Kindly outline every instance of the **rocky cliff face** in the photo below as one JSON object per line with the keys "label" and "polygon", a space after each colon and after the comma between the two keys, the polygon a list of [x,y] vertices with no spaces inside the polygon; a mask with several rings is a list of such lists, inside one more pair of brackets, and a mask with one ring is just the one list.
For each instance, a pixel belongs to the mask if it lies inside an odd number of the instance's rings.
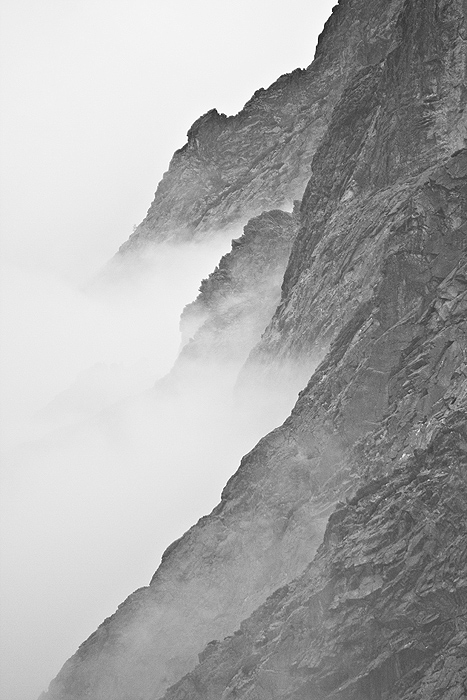
{"label": "rocky cliff face", "polygon": [[183,347],[172,374],[176,373],[180,366],[201,360],[205,363],[225,366],[233,363],[235,372],[244,363],[251,349],[256,345],[273,314],[280,299],[281,284],[298,227],[298,206],[292,214],[278,210],[265,212],[249,221],[241,237],[233,240],[231,252],[222,257],[218,266],[208,278],[202,281],[198,298],[184,309],[181,319],[181,328]]}
{"label": "rocky cliff face", "polygon": [[[296,365],[308,378],[317,359],[325,358],[304,388],[289,419],[252,449],[225,488],[220,505],[167,550],[150,586],[134,593],[79,649],[52,684],[46,698],[58,700],[158,699],[172,682],[166,700],[339,698],[343,700],[464,698],[467,680],[465,515],[467,511],[466,457],[467,329],[466,236],[467,232],[466,3],[462,0],[406,0],[384,2],[342,1],[322,37],[313,67],[258,94],[233,121],[212,114],[175,158],[156,196],[161,208],[160,225],[154,207],[130,245],[171,230],[176,236],[225,225],[244,214],[259,192],[259,174],[245,182],[237,169],[239,210],[231,207],[230,190],[218,200],[211,199],[212,189],[200,191],[200,154],[217,169],[217,142],[225,137],[227,125],[243,124],[261,109],[282,121],[284,88],[309,126],[321,105],[326,83],[331,95],[326,128],[313,136],[300,130],[287,144],[307,140],[314,155],[278,309],[245,367],[241,381],[253,384]],[[270,206],[273,179],[280,198],[286,191],[280,169],[269,171],[286,146],[281,128],[272,133],[265,123],[263,138],[276,144],[257,165],[264,169],[264,199]],[[218,278],[231,269],[225,261],[206,284],[194,308],[201,308],[225,288]],[[168,209],[174,186],[191,167],[196,174],[179,209]],[[289,179],[298,162],[296,152],[284,171]],[[195,339],[190,348],[209,353],[209,345]],[[266,214],[253,225],[269,226]]]}
{"label": "rocky cliff face", "polygon": [[319,42],[314,62],[305,70],[299,69],[280,78],[266,90],[260,89],[237,115],[228,117],[214,109],[204,115],[190,128],[186,145],[176,152],[159,186],[147,216],[120,250],[124,252],[137,249],[148,242],[189,239],[210,236],[217,231],[248,220],[266,210],[289,207],[294,199],[301,198],[309,177],[312,157],[327,127],[330,116],[349,78],[363,66],[376,64],[389,50],[393,41],[392,24],[402,0],[379,0],[366,7],[359,2],[355,8],[343,2],[336,7]]}
{"label": "rocky cliff face", "polygon": [[[266,362],[306,357],[311,348],[325,350],[338,329],[349,320],[358,306],[366,301],[388,261],[387,245],[394,218],[401,215],[403,206],[415,207],[411,215],[416,222],[423,209],[412,198],[422,173],[444,157],[464,147],[466,134],[465,95],[465,40],[463,36],[463,5],[424,4],[404,3],[393,29],[398,41],[384,61],[360,71],[349,83],[333,114],[331,123],[313,162],[313,172],[302,202],[302,229],[285,276],[282,302],[255,356]],[[399,254],[399,260],[407,266],[410,256]],[[436,223],[433,218],[423,224],[429,229]]]}
{"label": "rocky cliff face", "polygon": [[[466,400],[467,262],[460,252],[458,261],[440,283],[435,295],[418,311],[406,314],[372,339],[372,322],[362,313],[339,334],[327,358],[303,392],[290,418],[279,431],[291,433],[297,449],[308,441],[308,456],[301,461],[315,480],[312,500],[338,493],[340,501],[330,518],[319,553],[301,577],[278,590],[227,640],[211,642],[200,655],[200,665],[165,695],[167,700],[224,698],[334,698],[339,700],[425,698],[464,698],[467,680],[465,511],[467,506]],[[467,154],[464,150],[449,164],[460,176],[448,181],[444,167],[439,174],[463,210],[462,227],[466,224]],[[322,459],[331,438],[340,447],[340,459],[322,467]],[[387,312],[392,300],[385,292],[378,298],[378,310]],[[299,508],[291,516],[289,528],[297,531]],[[308,537],[304,528],[299,536]]]}

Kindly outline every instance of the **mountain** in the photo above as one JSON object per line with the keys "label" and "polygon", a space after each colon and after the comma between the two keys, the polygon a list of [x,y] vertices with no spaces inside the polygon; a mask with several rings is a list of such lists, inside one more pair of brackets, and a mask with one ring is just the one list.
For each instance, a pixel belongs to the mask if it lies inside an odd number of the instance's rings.
{"label": "mountain", "polygon": [[251,350],[259,341],[280,300],[281,285],[291,249],[297,233],[299,220],[299,202],[292,213],[279,210],[267,211],[249,221],[240,237],[233,240],[231,251],[222,257],[217,267],[201,284],[199,294],[195,301],[185,307],[181,317],[182,348],[170,373],[156,384],[156,390],[162,391],[162,397],[173,396],[186,403],[187,394],[202,395],[212,404],[216,403],[221,413],[230,404],[231,414],[230,421],[244,423],[236,429],[245,431],[250,416],[252,424],[267,431],[282,421],[288,414],[302,385],[301,378],[297,376],[287,384],[278,385],[273,382],[265,382],[251,391],[248,383],[237,386],[238,375]]}
{"label": "mountain", "polygon": [[312,157],[327,128],[331,113],[349,79],[364,66],[376,63],[386,54],[394,40],[391,28],[400,3],[377,1],[368,6],[351,7],[348,2],[337,4],[319,40],[314,61],[306,70],[298,69],[281,77],[267,89],[259,89],[237,115],[228,117],[213,109],[196,121],[188,132],[187,143],[174,154],[168,170],[159,185],[147,216],[121,248],[123,253],[135,250],[149,242],[168,240],[201,239],[239,223],[243,225],[251,218],[266,210],[290,207],[294,200],[301,198],[309,178]]}
{"label": "mountain", "polygon": [[[166,700],[230,698],[328,698],[344,700],[464,698],[467,679],[467,634],[465,626],[467,595],[466,507],[467,503],[467,446],[465,348],[467,325],[467,261],[459,254],[459,261],[439,284],[436,294],[419,308],[404,314],[394,324],[389,312],[393,300],[383,286],[376,313],[386,319],[385,325],[363,312],[341,331],[328,356],[299,398],[290,419],[274,434],[275,445],[288,444],[288,461],[283,457],[281,474],[284,503],[297,474],[313,482],[312,490],[299,489],[303,502],[281,513],[276,505],[277,526],[283,526],[277,552],[290,551],[292,544],[311,547],[315,534],[311,512],[318,502],[339,496],[316,557],[295,580],[279,588],[234,633],[223,640],[212,641],[199,656],[200,664],[165,695]],[[456,175],[449,183],[447,166],[433,174],[450,187],[445,193],[463,207],[465,232],[467,156],[465,151],[448,164]],[[225,492],[225,509],[247,479],[250,491],[252,463],[246,461]],[[260,484],[265,489],[272,458],[263,460]],[[438,210],[440,198],[425,202]]]}
{"label": "mountain", "polygon": [[[118,255],[125,256],[151,242],[207,237],[253,216],[241,240],[202,286],[199,299],[183,314],[189,340],[182,350],[177,365],[187,367],[184,356],[228,358],[230,343],[237,361],[256,342],[239,374],[238,391],[260,392],[264,384],[286,387],[298,377],[303,388],[289,418],[258,443],[226,485],[219,505],[168,548],[149,586],[133,593],[76,652],[50,686],[46,700],[225,700],[236,699],[325,700],[461,700],[467,689],[467,556],[466,544],[467,484],[467,283],[466,2],[462,0],[341,0],[321,36],[314,63],[257,93],[235,118],[209,112],[188,131],[188,144],[175,154],[146,218]],[[273,281],[265,295],[258,294],[262,253],[266,255],[266,281],[283,265],[281,292]],[[237,330],[253,317],[256,329],[242,346]],[[297,197],[302,201],[295,215],[275,211]],[[281,228],[281,246],[267,245]]]}

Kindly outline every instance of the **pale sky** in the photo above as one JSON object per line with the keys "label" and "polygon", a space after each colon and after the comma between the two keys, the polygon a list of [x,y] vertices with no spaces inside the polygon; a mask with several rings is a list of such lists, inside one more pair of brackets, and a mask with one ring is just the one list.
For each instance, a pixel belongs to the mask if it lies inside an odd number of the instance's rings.
{"label": "pale sky", "polygon": [[[83,298],[79,286],[109,259],[145,215],[157,185],[174,151],[185,143],[187,130],[201,114],[214,107],[230,115],[238,112],[257,88],[266,87],[282,74],[311,64],[318,36],[335,2],[308,0],[238,0],[230,2],[171,0],[3,0],[0,7],[1,130],[0,151],[0,195],[1,255],[4,268],[1,299],[0,337],[5,348],[2,362],[3,414],[23,425],[24,417],[41,408],[96,363],[138,363],[138,386],[153,382],[151,365],[147,379],[141,364],[152,351],[150,300],[161,293],[164,276],[120,289],[118,300]],[[103,437],[94,435],[71,456],[70,445],[48,447],[46,466],[32,457],[34,445],[22,449],[6,468],[9,517],[2,527],[2,628],[0,700],[34,700],[84,639],[134,588],[147,584],[166,546],[216,503],[222,486],[239,461],[234,449],[210,491],[192,504],[191,492],[182,496],[168,472],[157,482],[160,493],[152,497],[154,482],[144,483],[152,464],[152,441],[136,458],[149,465],[136,473],[141,482],[137,487],[123,460],[116,475],[108,453],[86,474],[87,485],[81,484],[82,459],[88,466]],[[154,314],[169,339],[158,357],[158,372],[166,371],[176,351],[179,307],[194,298],[199,281],[215,265],[221,250],[209,250],[192,264],[187,257],[179,266],[193,277],[172,304]],[[220,460],[224,426],[219,426],[219,438],[213,437],[213,464]],[[129,317],[133,322],[131,334],[124,325]],[[210,475],[199,475],[200,482],[211,482]],[[170,451],[165,445],[158,458]]]}
{"label": "pale sky", "polygon": [[132,226],[142,220],[173,151],[185,143],[187,130],[197,117],[214,107],[228,114],[237,113],[258,87],[266,87],[283,73],[310,64],[318,36],[334,2],[319,0],[289,0],[288,4],[274,0],[199,1],[179,0],[5,0],[1,3],[0,58],[2,71],[1,214],[7,238],[42,258],[47,243],[52,239],[58,250],[47,252],[48,265],[93,267],[95,254],[104,260],[132,232]]}

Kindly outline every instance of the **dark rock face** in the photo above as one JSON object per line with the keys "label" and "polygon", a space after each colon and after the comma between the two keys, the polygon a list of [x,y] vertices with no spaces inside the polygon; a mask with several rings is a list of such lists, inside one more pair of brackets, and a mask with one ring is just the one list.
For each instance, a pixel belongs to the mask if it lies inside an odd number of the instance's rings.
{"label": "dark rock face", "polygon": [[[178,681],[164,696],[169,700],[289,699],[380,700],[461,700],[467,693],[467,568],[465,520],[467,509],[467,270],[466,249],[467,235],[466,3],[462,0],[408,0],[384,3],[349,0],[340,4],[321,39],[315,66],[296,76],[297,102],[317,118],[308,101],[317,84],[334,91],[328,129],[313,141],[312,172],[301,205],[300,224],[285,275],[279,307],[243,372],[243,382],[259,381],[295,364],[309,377],[314,363],[324,356],[285,423],[264,438],[245,458],[224,490],[220,505],[167,550],[150,586],[131,595],[66,664],[45,697],[55,700],[157,700],[171,683]],[[191,163],[198,163],[200,145],[223,138],[229,120],[212,114],[197,124],[185,149],[177,154],[157,197],[172,198],[172,186]],[[250,283],[236,274],[233,255],[209,278],[191,312],[201,308],[208,327],[223,325],[220,298],[235,277],[244,291]],[[193,201],[169,214],[192,227],[198,205],[213,228],[233,220],[226,215],[228,198],[205,207],[210,196],[193,188]],[[268,118],[281,113],[280,82],[255,96],[235,124],[269,104]],[[185,352],[210,353],[202,326]],[[253,178],[238,189],[239,202],[257,202],[251,194],[261,180]],[[275,211],[271,228],[290,220],[292,216]],[[276,132],[276,155],[285,147],[281,129]],[[268,228],[267,214],[250,225]],[[161,232],[169,220],[161,203]],[[215,146],[205,157],[216,166]],[[257,163],[269,172],[271,159]],[[250,251],[247,227],[242,245]],[[265,138],[275,139],[265,126]]]}
{"label": "dark rock face", "polygon": [[342,505],[331,517],[323,544],[315,560],[302,577],[278,591],[230,638],[210,645],[200,656],[200,666],[166,694],[167,699],[268,698],[354,700],[464,698],[467,686],[467,632],[466,628],[467,574],[465,509],[467,504],[465,414],[453,411],[443,427],[431,437],[428,447],[384,478],[368,482],[346,506]]}
{"label": "dark rock face", "polygon": [[363,66],[377,63],[390,48],[393,41],[392,22],[403,0],[374,0],[370,3],[342,3],[336,7],[319,42],[315,60],[307,70],[299,69],[280,78],[266,90],[260,89],[236,116],[228,117],[213,109],[196,121],[188,132],[187,144],[174,154],[169,169],[159,185],[147,216],[120,251],[127,252],[152,241],[192,239],[209,236],[222,229],[248,220],[266,210],[288,207],[296,199],[301,197],[309,178],[312,157],[327,127],[331,113],[345,86],[347,80]]}
{"label": "dark rock face", "polygon": [[[340,504],[331,516],[318,555],[302,576],[274,593],[232,636],[209,646],[200,656],[200,665],[166,694],[167,700],[225,698],[333,698],[338,700],[428,698],[464,698],[467,680],[466,592],[467,562],[465,514],[467,507],[467,377],[465,359],[467,324],[467,260],[459,254],[459,261],[439,286],[436,294],[415,322],[406,316],[397,325],[397,336],[387,340],[391,353],[373,353],[381,359],[379,369],[362,362],[360,371],[348,371],[367,342],[370,325],[359,321],[346,327],[302,395],[289,421],[302,431],[309,414],[324,406],[330,435],[333,428],[341,438],[341,460],[330,482],[319,485],[313,496],[323,495],[332,488],[340,493]],[[377,406],[370,400],[374,428],[360,424],[361,434],[355,437],[359,414],[365,416],[362,393],[370,399],[375,389],[363,379],[389,367],[383,401]],[[309,445],[322,430],[323,421],[317,416],[307,424]],[[464,190],[463,209],[465,226],[467,179],[456,183]],[[454,160],[466,167],[467,152]]]}
{"label": "dark rock face", "polygon": [[[418,187],[417,178],[429,177],[428,168],[466,145],[467,119],[465,112],[465,23],[463,3],[430,3],[406,2],[393,27],[396,44],[385,59],[376,65],[361,70],[349,83],[333,114],[329,128],[318,149],[302,204],[302,230],[296,241],[284,281],[282,302],[255,356],[264,362],[306,357],[311,347],[326,349],[337,330],[349,319],[380,279],[382,267],[389,263],[388,240],[395,218],[406,219],[408,208],[413,207],[411,228],[418,225],[421,238],[439,226],[435,215],[423,221],[423,204],[410,199]],[[394,249],[393,263],[397,269],[401,261],[416,266],[417,251],[407,251],[406,256]],[[426,260],[427,274],[431,263]]]}

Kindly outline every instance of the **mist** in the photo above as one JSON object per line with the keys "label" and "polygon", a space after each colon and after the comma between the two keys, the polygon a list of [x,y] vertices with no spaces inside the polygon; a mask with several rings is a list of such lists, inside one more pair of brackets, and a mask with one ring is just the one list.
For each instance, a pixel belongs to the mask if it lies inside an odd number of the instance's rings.
{"label": "mist", "polygon": [[77,647],[132,590],[148,583],[165,548],[218,503],[223,486],[258,439],[286,417],[296,397],[296,392],[269,402],[258,394],[240,402],[233,391],[244,355],[222,362],[201,356],[179,364],[177,374],[159,382],[171,369],[181,346],[179,319],[184,306],[196,297],[200,280],[212,270],[240,230],[217,235],[205,243],[155,246],[138,256],[112,262],[90,280],[80,286],[26,267],[5,266],[3,281],[2,331],[1,380],[4,389],[1,407],[3,472],[1,528],[9,536],[2,539],[2,697],[17,700],[37,696]]}
{"label": "mist", "polygon": [[182,389],[162,391],[160,381],[170,370],[180,348],[179,317],[184,306],[195,299],[201,279],[209,274],[241,230],[213,237],[208,244],[159,247],[123,266],[107,262],[143,217],[173,151],[183,145],[190,123],[213,106],[230,114],[238,111],[258,87],[267,86],[282,73],[310,64],[317,38],[334,2],[314,4],[295,0],[284,15],[283,4],[259,0],[228,7],[215,2],[159,4],[149,0],[66,3],[7,0],[1,5],[0,42],[2,120],[0,136],[1,238],[0,301],[0,447],[2,460],[0,571],[0,697],[5,700],[34,700],[78,646],[131,591],[148,583],[165,548],[218,502],[222,487],[257,439],[285,416],[295,391],[277,402],[258,404],[231,399],[240,359],[220,367],[207,363],[184,366]]}

